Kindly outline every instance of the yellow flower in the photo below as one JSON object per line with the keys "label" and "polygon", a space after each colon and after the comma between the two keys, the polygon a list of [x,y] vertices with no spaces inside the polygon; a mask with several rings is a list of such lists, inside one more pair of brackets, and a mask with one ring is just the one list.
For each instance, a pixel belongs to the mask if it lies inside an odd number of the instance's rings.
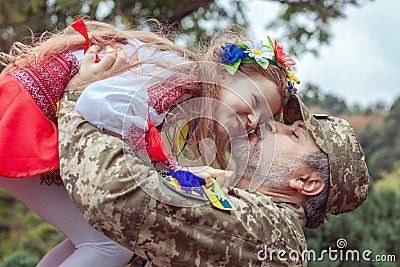
{"label": "yellow flower", "polygon": [[287,72],[287,76],[289,80],[295,83],[298,83],[299,81],[297,77],[292,73],[291,72]]}

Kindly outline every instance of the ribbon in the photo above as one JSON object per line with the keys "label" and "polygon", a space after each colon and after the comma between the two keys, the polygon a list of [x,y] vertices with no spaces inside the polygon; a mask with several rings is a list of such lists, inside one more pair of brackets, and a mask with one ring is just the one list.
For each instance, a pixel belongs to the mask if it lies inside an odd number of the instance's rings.
{"label": "ribbon", "polygon": [[177,179],[182,189],[183,190],[189,193],[191,193],[191,191],[194,191],[201,195],[204,195],[204,192],[201,186],[206,184],[203,178],[200,177],[190,172],[191,171],[177,170],[178,171],[169,170],[167,174],[169,176],[173,177]]}
{"label": "ribbon", "polygon": [[147,153],[152,159],[152,160],[166,164],[168,164],[168,160],[169,154],[166,147],[165,143],[150,117],[150,106],[148,106],[148,125],[149,129],[145,137],[147,142]]}
{"label": "ribbon", "polygon": [[[78,15],[77,19],[71,26],[85,38],[84,53],[86,53],[90,45],[90,39],[89,39],[86,26],[81,18]],[[98,55],[96,55],[96,59],[95,61],[96,63],[100,62],[100,59]]]}

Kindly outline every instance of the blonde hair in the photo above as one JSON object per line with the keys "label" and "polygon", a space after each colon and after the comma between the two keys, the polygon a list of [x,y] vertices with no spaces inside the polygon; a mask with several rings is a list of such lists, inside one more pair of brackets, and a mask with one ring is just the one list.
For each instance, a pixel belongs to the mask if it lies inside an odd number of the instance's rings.
{"label": "blonde hair", "polygon": [[[127,44],[130,39],[136,39],[154,48],[158,51],[170,51],[194,63],[183,72],[179,69],[178,71],[192,77],[196,76],[199,82],[192,83],[178,86],[191,92],[195,97],[200,96],[207,98],[219,99],[221,91],[220,80],[229,75],[219,64],[214,64],[212,69],[209,64],[202,63],[220,63],[219,53],[221,48],[226,42],[240,44],[247,40],[241,28],[228,31],[223,31],[216,34],[209,44],[202,47],[196,52],[182,48],[173,43],[166,34],[161,34],[166,29],[161,26],[161,32],[146,32],[132,29],[126,30],[119,29],[107,23],[89,20],[83,16],[88,33],[91,45],[97,45],[101,47]],[[2,72],[3,76],[9,68],[37,64],[43,59],[69,50],[73,51],[83,49],[85,40],[76,30],[69,26],[58,32],[47,32],[36,38],[32,36],[32,44],[28,45],[20,42],[14,43],[8,53],[0,53],[0,64],[7,66]],[[189,129],[196,123],[196,128],[188,141],[196,150],[199,156],[199,143],[205,138],[214,137],[217,147],[216,161],[212,162],[214,166],[225,169],[228,161],[225,152],[229,143],[228,136],[214,135],[216,128],[216,123],[209,119],[202,118],[189,122]],[[283,101],[286,96],[285,74],[277,67],[271,64],[266,70],[262,68],[257,64],[241,64],[238,70],[248,76],[261,74],[276,84]],[[107,74],[107,76],[115,75],[149,62],[145,62],[131,59],[126,68],[115,73]],[[205,102],[204,111],[209,112],[211,117],[213,112]],[[162,65],[162,63],[154,61],[152,64]],[[212,83],[200,81],[213,81]],[[165,68],[170,67],[165,64]]]}

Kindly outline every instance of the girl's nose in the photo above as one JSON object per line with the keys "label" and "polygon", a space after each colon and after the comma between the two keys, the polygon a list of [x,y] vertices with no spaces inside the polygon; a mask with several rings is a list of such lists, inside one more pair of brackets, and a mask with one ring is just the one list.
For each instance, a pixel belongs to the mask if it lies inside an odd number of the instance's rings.
{"label": "girl's nose", "polygon": [[248,115],[248,126],[253,129],[257,127],[258,123],[258,121],[257,116],[253,113],[252,113]]}

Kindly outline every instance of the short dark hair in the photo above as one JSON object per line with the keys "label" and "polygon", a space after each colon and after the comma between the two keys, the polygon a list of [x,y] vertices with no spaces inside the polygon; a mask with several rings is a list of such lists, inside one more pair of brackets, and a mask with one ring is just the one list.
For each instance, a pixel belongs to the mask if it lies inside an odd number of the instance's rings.
{"label": "short dark hair", "polygon": [[321,151],[317,152],[306,156],[300,159],[304,165],[317,173],[321,179],[325,184],[324,190],[319,194],[315,196],[310,197],[306,197],[301,203],[305,211],[306,216],[307,220],[305,227],[312,229],[318,228],[321,225],[326,221],[326,215],[325,210],[327,202],[329,191],[329,180],[330,176],[328,156]]}

